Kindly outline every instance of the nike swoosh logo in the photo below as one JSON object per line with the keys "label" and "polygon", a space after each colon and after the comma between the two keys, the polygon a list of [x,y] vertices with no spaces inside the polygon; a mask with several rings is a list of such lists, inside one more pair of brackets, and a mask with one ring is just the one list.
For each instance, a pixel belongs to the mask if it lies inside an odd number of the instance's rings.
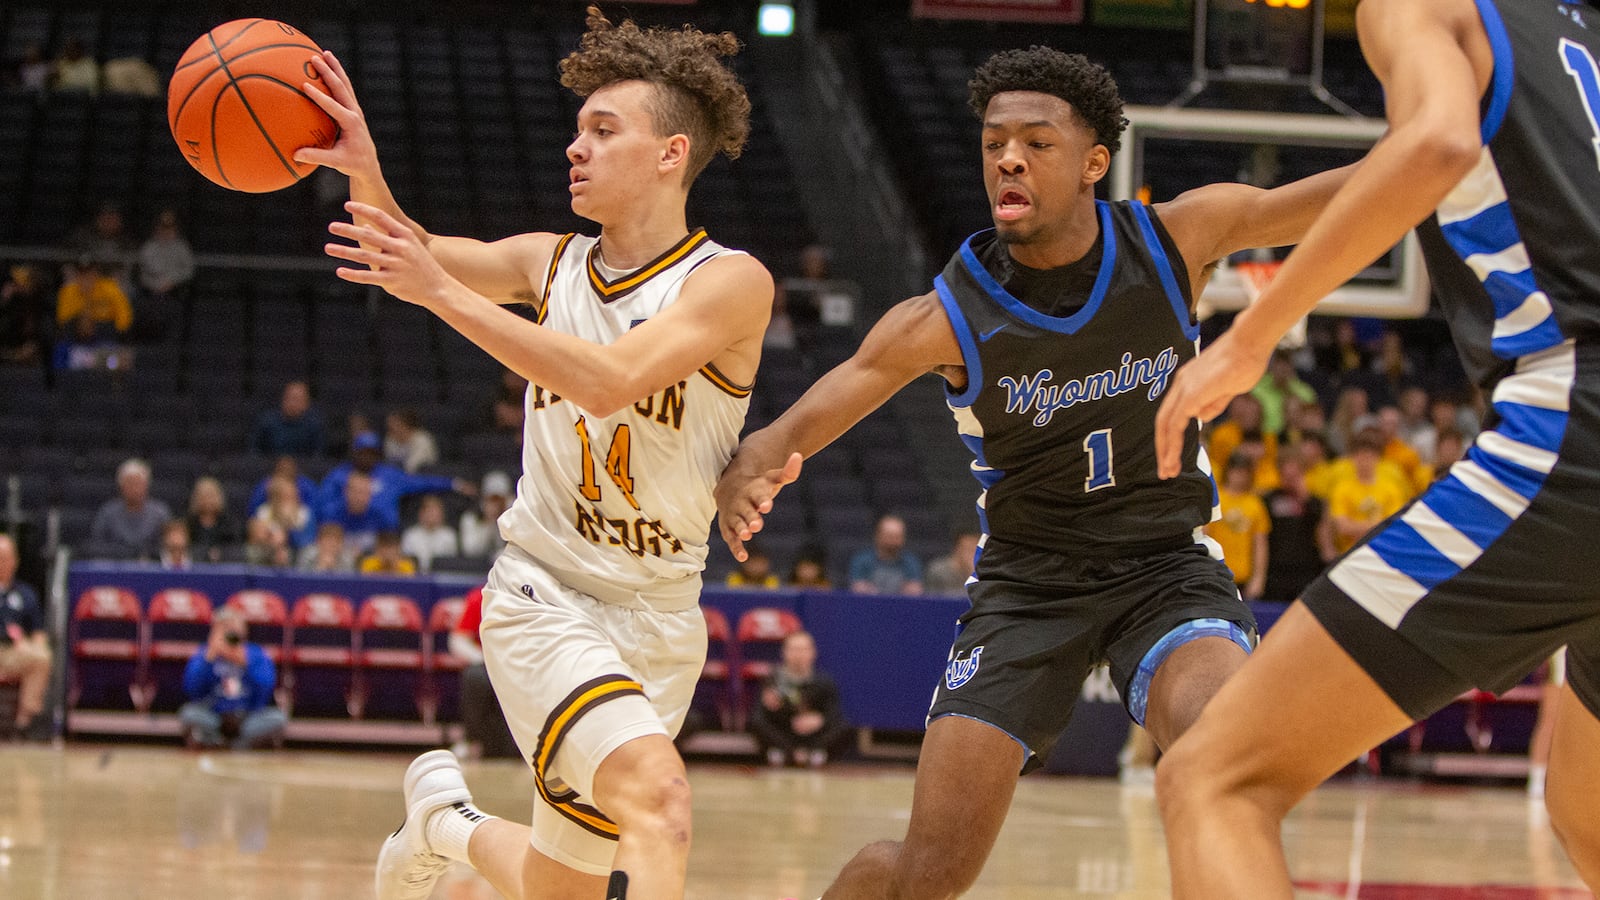
{"label": "nike swoosh logo", "polygon": [[986,342],[996,334],[1007,327],[1007,324],[1003,324],[989,331],[980,333],[979,338],[981,342]]}

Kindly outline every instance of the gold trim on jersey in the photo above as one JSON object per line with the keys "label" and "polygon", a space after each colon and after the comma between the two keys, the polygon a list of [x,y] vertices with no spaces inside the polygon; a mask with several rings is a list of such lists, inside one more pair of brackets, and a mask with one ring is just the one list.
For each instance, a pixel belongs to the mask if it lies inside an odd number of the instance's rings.
{"label": "gold trim on jersey", "polygon": [[593,806],[577,802],[577,793],[570,790],[556,794],[546,783],[548,765],[576,721],[592,709],[606,702],[630,695],[644,696],[641,683],[621,675],[603,675],[580,685],[552,711],[539,737],[532,761],[536,788],[542,799],[559,813],[593,834],[614,840],[618,839],[619,831],[616,824]]}
{"label": "gold trim on jersey", "polygon": [[555,247],[550,260],[540,300],[535,310],[535,322],[543,325],[548,315],[549,307],[550,293],[557,274],[557,268],[560,260],[569,244],[576,235],[572,233],[567,233],[561,237]]}
{"label": "gold trim on jersey", "polygon": [[750,396],[754,385],[738,385],[721,372],[712,363],[708,363],[698,370],[712,385],[736,398],[742,399]]}
{"label": "gold trim on jersey", "polygon": [[646,265],[613,281],[607,281],[598,271],[595,260],[600,246],[598,240],[589,250],[586,261],[586,265],[589,282],[603,303],[610,303],[627,295],[685,258],[709,240],[704,227],[695,230],[678,243]]}

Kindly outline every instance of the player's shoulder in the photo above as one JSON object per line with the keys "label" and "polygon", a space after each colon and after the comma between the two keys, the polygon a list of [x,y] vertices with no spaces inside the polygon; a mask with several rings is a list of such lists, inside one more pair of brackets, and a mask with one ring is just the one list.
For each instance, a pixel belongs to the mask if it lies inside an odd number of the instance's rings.
{"label": "player's shoulder", "polygon": [[697,265],[686,281],[684,290],[692,295],[707,295],[724,298],[741,299],[757,299],[764,303],[770,303],[775,289],[774,279],[763,263],[750,254],[742,252],[722,252]]}

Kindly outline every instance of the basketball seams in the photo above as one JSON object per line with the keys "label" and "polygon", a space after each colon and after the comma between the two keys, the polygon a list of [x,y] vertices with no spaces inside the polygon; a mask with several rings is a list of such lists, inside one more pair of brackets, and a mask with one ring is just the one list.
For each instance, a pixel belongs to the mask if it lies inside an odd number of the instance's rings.
{"label": "basketball seams", "polygon": [[[176,111],[172,115],[168,126],[174,131],[185,107],[194,94],[217,72],[221,72],[228,76],[230,82],[234,81],[231,72],[227,70],[226,63],[236,61],[250,55],[267,50],[300,47],[316,53],[321,51],[315,44],[275,43],[249,49],[227,60],[223,59],[219,53],[214,52],[201,59],[217,58],[219,64],[217,69],[203,77],[193,85],[180,103]],[[233,41],[231,39],[221,47],[224,47]]]}
{"label": "basketball seams", "polygon": [[220,52],[242,37],[251,29],[257,25],[270,20],[262,18],[257,18],[249,21],[247,25],[236,33],[221,45],[217,45],[212,41],[214,49],[212,53],[203,55],[198,58],[186,63],[181,63],[175,67],[174,73],[204,61],[209,56],[216,56],[220,59]]}
{"label": "basketball seams", "polygon": [[[228,65],[228,60],[224,59],[218,50],[217,55],[220,66],[227,76],[231,88],[237,93],[241,103],[266,142],[280,162],[297,182],[302,176],[283,155],[255,112],[243,90],[239,86]],[[232,183],[222,171],[220,158],[219,143],[215,138],[215,128],[216,108],[227,89],[218,91],[217,100],[212,109],[212,119],[213,123],[212,140],[213,153],[218,172],[232,187]],[[207,37],[215,51],[217,46],[214,38],[208,31]]]}

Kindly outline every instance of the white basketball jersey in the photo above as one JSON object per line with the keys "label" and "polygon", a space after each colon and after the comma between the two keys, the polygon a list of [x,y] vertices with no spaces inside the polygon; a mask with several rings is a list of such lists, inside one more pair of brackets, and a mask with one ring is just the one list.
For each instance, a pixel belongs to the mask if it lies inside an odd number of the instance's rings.
{"label": "white basketball jersey", "polygon": [[[502,534],[568,585],[605,601],[662,610],[687,608],[697,603],[715,505],[711,492],[736,448],[748,405],[750,386],[736,385],[709,364],[663,390],[602,418],[532,383],[525,397],[526,422],[522,473],[515,501],[499,521]],[[545,327],[600,344],[609,344],[675,302],[685,280],[699,265],[729,252],[698,230],[646,266],[609,280],[598,263],[598,238],[567,234],[557,244],[546,279],[543,304],[535,318]]]}

